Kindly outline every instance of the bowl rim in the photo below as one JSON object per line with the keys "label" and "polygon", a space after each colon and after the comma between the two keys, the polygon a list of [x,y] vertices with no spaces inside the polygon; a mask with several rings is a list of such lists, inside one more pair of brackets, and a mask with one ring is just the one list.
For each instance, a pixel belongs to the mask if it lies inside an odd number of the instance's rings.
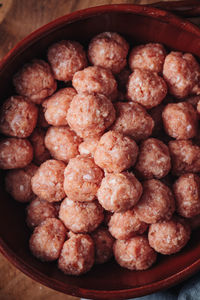
{"label": "bowl rim", "polygon": [[[0,236],[0,251],[15,267],[34,280],[48,287],[63,293],[78,297],[97,299],[101,300],[106,299],[123,299],[133,297],[139,297],[164,289],[168,288],[186,279],[196,272],[200,269],[200,258],[190,265],[175,274],[161,280],[141,286],[122,290],[100,290],[80,288],[79,287],[61,283],[57,280],[51,278],[29,265],[11,249],[8,246]],[[37,38],[43,34],[48,34],[58,28],[84,18],[91,17],[104,13],[109,13],[120,12],[129,13],[146,16],[164,21],[173,25],[178,28],[191,33],[200,38],[200,29],[195,25],[169,12],[155,8],[151,6],[128,4],[113,4],[109,5],[104,5],[96,6],[76,11],[55,19],[39,28],[28,35],[14,46],[3,58],[0,62],[0,74],[6,66],[8,62],[10,63],[16,56],[23,52],[33,44],[37,39]]]}

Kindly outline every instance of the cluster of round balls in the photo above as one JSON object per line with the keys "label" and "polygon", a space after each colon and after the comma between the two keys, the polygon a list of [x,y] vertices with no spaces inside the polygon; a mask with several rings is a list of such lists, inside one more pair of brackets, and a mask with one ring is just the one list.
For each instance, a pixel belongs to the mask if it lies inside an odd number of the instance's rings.
{"label": "cluster of round balls", "polygon": [[77,41],[62,40],[51,45],[47,51],[47,62],[39,59],[35,59],[24,65],[15,75],[13,79],[16,94],[5,100],[0,109],[0,131],[3,135],[0,141],[0,168],[5,170],[5,189],[17,201],[27,204],[27,223],[32,232],[30,239],[30,249],[34,256],[43,261],[58,260],[58,268],[66,274],[79,275],[90,270],[94,263],[106,263],[113,255],[120,265],[131,270],[146,270],[156,261],[157,253],[168,255],[178,252],[184,247],[190,238],[190,231],[200,225],[200,135],[198,128],[200,109],[200,66],[192,54],[177,52],[167,52],[163,45],[154,43],[130,47],[126,40],[117,33],[105,32],[94,37],[90,42],[86,51]]}

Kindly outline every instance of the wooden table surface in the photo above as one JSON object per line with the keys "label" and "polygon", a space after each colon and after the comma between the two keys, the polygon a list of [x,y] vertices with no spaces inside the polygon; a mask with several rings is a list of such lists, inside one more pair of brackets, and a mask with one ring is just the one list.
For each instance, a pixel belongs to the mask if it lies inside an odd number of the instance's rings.
{"label": "wooden table surface", "polygon": [[[117,0],[113,1],[105,0],[40,0],[37,1],[33,0],[0,0],[0,59],[19,41],[34,30],[51,21],[58,17],[73,11],[98,5],[126,3],[131,4],[143,4],[156,2],[159,1],[138,0],[129,0],[123,1]],[[63,300],[61,299],[69,300],[78,299],[78,298],[62,294],[39,284],[29,278],[14,267],[0,254],[0,300],[26,300],[24,299],[32,300]],[[199,18],[196,23],[200,25]]]}

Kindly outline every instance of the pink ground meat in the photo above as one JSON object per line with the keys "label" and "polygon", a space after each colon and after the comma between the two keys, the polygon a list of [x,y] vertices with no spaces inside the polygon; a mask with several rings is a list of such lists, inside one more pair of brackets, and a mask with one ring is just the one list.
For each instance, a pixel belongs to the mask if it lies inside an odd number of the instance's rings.
{"label": "pink ground meat", "polygon": [[36,128],[31,135],[29,139],[33,147],[34,156],[33,158],[33,162],[34,160],[35,164],[39,165],[49,159],[50,159],[51,156],[48,150],[45,146],[44,140],[46,133],[46,131],[42,128]]}
{"label": "pink ground meat", "polygon": [[84,139],[84,141],[80,144],[79,145],[79,151],[81,155],[89,155],[93,157],[100,138],[100,136],[95,136],[97,137],[93,137]]}

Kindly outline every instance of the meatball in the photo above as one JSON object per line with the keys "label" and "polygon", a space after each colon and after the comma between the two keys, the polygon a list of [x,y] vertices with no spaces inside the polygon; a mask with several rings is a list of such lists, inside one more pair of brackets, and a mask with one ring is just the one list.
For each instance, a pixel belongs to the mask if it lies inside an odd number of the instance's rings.
{"label": "meatball", "polygon": [[125,103],[121,102],[117,102],[115,105],[116,113],[116,119],[114,123],[111,128],[116,131],[120,132],[131,137],[135,140],[138,141],[148,138],[152,133],[153,128],[154,126],[154,122],[152,118],[151,117],[142,106],[136,103],[132,102]]}
{"label": "meatball", "polygon": [[6,173],[5,180],[5,184],[6,190],[15,200],[23,203],[28,202],[29,202],[35,198],[35,196],[33,192],[32,193],[31,182],[31,178],[33,177],[37,170],[37,166],[33,165],[35,164],[31,164],[22,169],[18,169],[10,170]]}
{"label": "meatball", "polygon": [[148,227],[148,225],[140,220],[134,210],[133,208],[132,210],[128,210],[124,212],[116,212],[112,215],[108,224],[110,233],[117,239],[123,240],[128,239],[134,236],[139,235],[144,233]]}
{"label": "meatball", "polygon": [[32,132],[36,126],[38,114],[38,110],[36,106],[32,103],[26,101],[24,97],[18,96],[12,96],[5,101],[1,107],[0,112],[0,132],[6,135],[15,137],[24,138],[28,137]]}
{"label": "meatball", "polygon": [[56,81],[55,81],[49,64],[42,60],[35,59],[29,63],[25,64],[19,72],[15,75],[13,79],[13,83],[18,94],[24,96],[28,97],[31,101],[37,104],[41,104],[44,99],[53,94],[57,87]]}
{"label": "meatball", "polygon": [[66,234],[66,229],[61,221],[55,218],[47,218],[47,219],[43,221],[40,225],[35,228],[33,233],[30,238],[29,242],[29,246],[32,253],[35,256],[39,259],[43,261],[52,261],[58,259],[65,240]]}
{"label": "meatball", "polygon": [[169,90],[170,94],[178,98],[182,98],[186,97],[191,94],[200,94],[199,78],[200,80],[200,69],[199,65],[193,55],[188,53],[174,52],[173,51],[166,56],[163,68],[163,74],[164,78],[167,83]]}
{"label": "meatball", "polygon": [[113,251],[114,249],[114,255],[117,262],[120,266],[131,270],[144,270],[150,268],[152,264],[156,261],[157,255],[157,254],[150,246],[147,237],[143,236],[137,236],[131,238],[127,240],[117,240],[115,241]]}
{"label": "meatball", "polygon": [[174,218],[170,220],[157,223],[150,225],[149,230],[148,237],[150,245],[153,248],[158,252],[162,254],[167,255],[173,254],[180,251],[186,244],[190,238],[190,228],[188,224],[184,221],[180,219]]}
{"label": "meatball", "polygon": [[114,122],[115,118],[115,110],[110,100],[106,96],[99,94],[96,95],[92,94],[91,95],[87,94],[79,94],[74,97],[70,105],[67,115],[67,120],[70,126],[79,136],[84,138],[101,134]]}
{"label": "meatball", "polygon": [[56,159],[61,160],[67,163],[70,159],[78,155],[79,154],[78,147],[81,142],[81,138],[77,136],[75,132],[70,129],[70,128],[65,126],[61,126],[57,127],[51,126],[48,130],[46,134],[44,142],[45,142],[45,145],[50,152],[52,157]]}
{"label": "meatball", "polygon": [[88,52],[88,56],[89,60],[93,65],[100,66],[106,68],[110,70],[114,73],[118,73],[125,67],[127,63],[126,58],[129,50],[129,46],[125,39],[121,36],[118,34],[114,32],[103,32],[94,37],[91,41],[89,45]]}
{"label": "meatball", "polygon": [[94,263],[94,245],[93,241],[89,235],[85,234],[76,234],[69,238],[64,244],[58,262],[58,268],[63,272],[68,275],[80,275],[89,271],[92,267]]}
{"label": "meatball", "polygon": [[93,157],[100,138],[100,136],[95,136],[97,137],[92,137],[84,139],[84,141],[80,144],[79,145],[79,151],[81,155],[91,155]]}
{"label": "meatball", "polygon": [[92,232],[91,236],[94,242],[95,250],[95,263],[100,264],[107,262],[113,255],[113,249],[114,239],[106,228],[102,227],[100,227],[93,232]]}
{"label": "meatball", "polygon": [[171,168],[171,160],[168,147],[160,140],[153,138],[149,138],[141,143],[140,148],[140,150],[137,163],[135,167],[141,177],[145,179],[150,179],[155,178],[159,179],[165,177],[169,172]]}
{"label": "meatball", "polygon": [[59,217],[63,222],[67,228],[75,233],[85,233],[90,232],[96,229],[103,220],[104,217],[102,208],[97,201],[92,202],[88,203],[89,202],[84,202],[72,201],[71,199],[65,198],[62,202],[60,207],[59,216]]}
{"label": "meatball", "polygon": [[47,57],[48,55],[48,60],[52,68],[54,75],[55,79],[63,81],[68,81],[72,80],[74,73],[86,67],[87,65],[87,60],[85,52],[81,44],[75,41],[63,40],[58,42],[51,45],[48,50]]}
{"label": "meatball", "polygon": [[97,193],[98,199],[101,205],[107,210],[113,212],[118,212],[128,210],[136,204],[140,198],[142,194],[142,186],[141,184],[132,173],[125,172],[123,173],[106,174],[101,183],[101,185]]}
{"label": "meatball", "polygon": [[141,45],[137,46],[132,49],[129,56],[129,65],[132,71],[137,68],[142,69],[149,70],[149,71],[161,73],[163,69],[163,66],[166,55],[166,52],[164,48],[161,44],[155,43],[147,43],[149,44]]}
{"label": "meatball", "polygon": [[63,162],[55,160],[51,159],[53,160],[48,160],[45,162],[41,164],[36,173],[32,178],[31,182],[32,184],[32,189],[33,191],[38,197],[43,199],[49,202],[55,202],[59,201],[65,197],[65,194],[63,186],[64,178],[64,170],[66,166]]}
{"label": "meatball", "polygon": [[73,88],[67,87],[69,88],[63,88],[58,91],[53,95],[43,102],[43,106],[45,111],[45,118],[48,123],[55,126],[61,126],[68,125],[67,120],[67,113],[71,102],[73,98],[77,93],[76,92]]}
{"label": "meatball", "polygon": [[163,122],[166,133],[170,136],[177,139],[188,139],[192,138],[197,134],[198,122],[198,118],[197,113],[191,104],[186,102],[180,102],[178,103],[171,103],[167,105],[164,109],[162,113]]}
{"label": "meatball", "polygon": [[30,143],[27,139],[9,138],[5,138],[0,141],[0,169],[9,169],[22,168],[26,166],[32,161],[33,157],[33,149]]}
{"label": "meatball", "polygon": [[200,172],[200,147],[196,145],[190,140],[176,140],[174,141],[170,141],[169,144],[169,148],[171,156],[172,162],[172,170],[173,174],[178,175],[189,172],[196,173]]}
{"label": "meatball", "polygon": [[93,93],[102,94],[106,96],[111,100],[115,100],[117,96],[117,83],[111,71],[98,66],[89,66],[83,70],[76,72],[73,77],[72,83],[74,87],[77,91],[79,93],[89,93],[89,94]]}
{"label": "meatball", "polygon": [[33,151],[34,155],[33,160],[35,163],[35,164],[39,165],[49,159],[50,159],[51,156],[48,150],[46,149],[44,141],[46,133],[46,132],[44,129],[40,128],[36,128],[31,135],[29,139],[33,147]]}
{"label": "meatball", "polygon": [[191,218],[199,214],[200,214],[200,178],[197,174],[188,173],[179,177],[176,181],[173,186],[174,196],[175,194],[176,209],[178,213],[182,216],[187,218]]}
{"label": "meatball", "polygon": [[103,177],[103,172],[94,162],[93,158],[87,156],[83,156],[79,155],[80,156],[70,159],[69,163],[66,168],[64,174],[65,178],[64,179],[64,188],[65,192],[70,199],[76,201],[85,202],[89,202],[94,200]]}
{"label": "meatball", "polygon": [[103,135],[100,140],[97,146],[94,156],[95,163],[100,167],[108,172],[113,172],[118,173],[129,168],[135,164],[138,154],[138,147],[135,141],[124,135],[116,131],[109,131]]}
{"label": "meatball", "polygon": [[174,197],[170,188],[160,181],[155,179],[150,179],[152,180],[148,180],[143,183],[143,193],[141,198],[137,205],[135,207],[135,211],[137,214],[140,220],[146,223],[150,224],[158,222],[162,220],[169,220],[171,217],[175,209]]}
{"label": "meatball", "polygon": [[127,95],[129,99],[138,103],[142,105],[146,108],[149,109],[154,107],[160,104],[165,97],[167,93],[167,86],[163,78],[161,77],[156,73],[154,73],[148,70],[137,69],[136,68],[130,76],[129,79],[127,86]]}

